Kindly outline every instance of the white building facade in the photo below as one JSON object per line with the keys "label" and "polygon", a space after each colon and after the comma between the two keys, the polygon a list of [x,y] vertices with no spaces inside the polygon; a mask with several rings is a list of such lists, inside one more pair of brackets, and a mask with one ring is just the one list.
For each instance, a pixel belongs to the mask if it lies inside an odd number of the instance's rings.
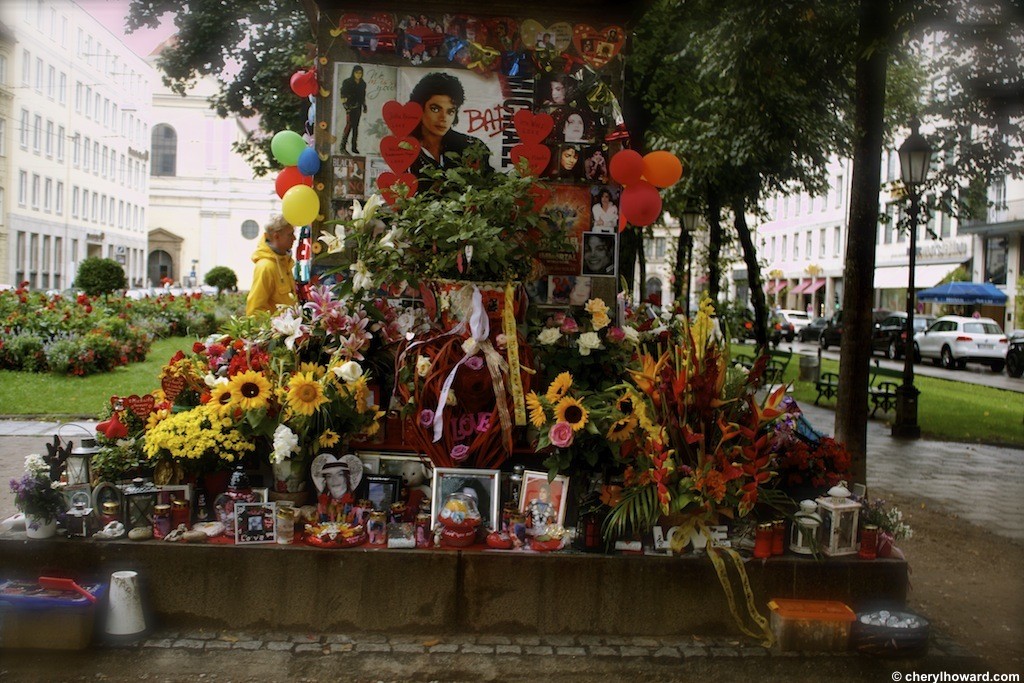
{"label": "white building facade", "polygon": [[130,286],[143,283],[146,269],[150,118],[155,71],[111,32],[69,0],[14,0],[0,4],[0,19],[14,36],[13,53],[6,63],[6,84],[13,92],[6,117],[0,108],[0,132],[5,132],[5,178],[0,239],[6,239],[4,284],[29,283],[30,288],[61,290],[72,286],[79,262],[90,256],[111,258],[123,265]]}

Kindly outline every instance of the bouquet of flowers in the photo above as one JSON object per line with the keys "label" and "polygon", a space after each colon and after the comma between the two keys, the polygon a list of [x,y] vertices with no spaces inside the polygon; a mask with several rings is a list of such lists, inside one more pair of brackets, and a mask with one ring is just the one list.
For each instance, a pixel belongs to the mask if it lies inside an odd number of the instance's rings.
{"label": "bouquet of flowers", "polygon": [[25,459],[25,474],[19,479],[10,480],[10,489],[15,494],[15,506],[27,516],[34,517],[48,524],[64,513],[67,508],[61,489],[63,485],[58,481],[51,480],[51,467],[39,454],[30,454]]}
{"label": "bouquet of flowers", "polygon": [[881,532],[888,534],[893,541],[912,538],[913,534],[912,528],[903,519],[902,511],[895,506],[887,506],[884,500],[864,500],[861,515],[861,524],[869,524],[877,526]]}
{"label": "bouquet of flowers", "polygon": [[842,444],[830,437],[807,435],[801,432],[799,412],[788,412],[777,422],[771,444],[771,450],[774,454],[775,466],[779,473],[778,484],[780,488],[811,487],[818,489],[826,489],[850,478],[851,456]]}

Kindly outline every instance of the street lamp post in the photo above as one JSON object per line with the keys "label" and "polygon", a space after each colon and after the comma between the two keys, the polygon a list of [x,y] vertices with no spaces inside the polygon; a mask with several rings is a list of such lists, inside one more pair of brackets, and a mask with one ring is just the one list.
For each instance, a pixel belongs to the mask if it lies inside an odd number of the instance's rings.
{"label": "street lamp post", "polygon": [[693,235],[697,228],[700,216],[700,214],[695,208],[688,208],[682,213],[681,220],[681,229],[686,233],[686,250],[687,254],[686,273],[686,293],[685,314],[687,319],[689,319],[690,311],[691,287],[692,283],[692,263]]}
{"label": "street lamp post", "polygon": [[915,118],[911,123],[911,133],[898,150],[901,168],[901,177],[910,199],[909,275],[906,296],[906,332],[904,356],[903,383],[896,391],[896,416],[892,429],[893,437],[919,438],[921,433],[918,421],[918,391],[914,385],[914,338],[916,245],[920,202],[918,188],[926,178],[933,150],[919,131],[919,123]]}

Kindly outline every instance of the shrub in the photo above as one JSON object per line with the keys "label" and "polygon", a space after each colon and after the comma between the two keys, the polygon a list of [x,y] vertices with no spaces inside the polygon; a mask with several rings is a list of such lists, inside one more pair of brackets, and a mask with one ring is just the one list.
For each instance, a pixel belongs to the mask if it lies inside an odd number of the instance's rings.
{"label": "shrub", "polygon": [[216,266],[206,273],[204,280],[205,284],[215,287],[221,292],[233,289],[237,284],[237,276],[233,270],[224,266]]}
{"label": "shrub", "polygon": [[0,367],[16,370],[23,370],[35,372],[41,372],[47,370],[47,363],[43,338],[30,332],[20,332],[5,339],[0,347]]}
{"label": "shrub", "polygon": [[126,288],[127,282],[123,268],[116,262],[110,259],[91,257],[83,260],[79,267],[78,275],[75,282],[75,286],[91,296],[108,295],[117,290]]}

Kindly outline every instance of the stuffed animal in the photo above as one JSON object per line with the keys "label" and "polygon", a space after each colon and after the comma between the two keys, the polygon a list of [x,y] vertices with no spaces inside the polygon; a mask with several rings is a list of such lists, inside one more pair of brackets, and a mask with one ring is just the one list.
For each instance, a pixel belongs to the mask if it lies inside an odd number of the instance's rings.
{"label": "stuffed animal", "polygon": [[427,465],[421,462],[409,460],[404,462],[399,473],[402,478],[402,496],[406,504],[406,508],[404,521],[414,521],[422,500],[430,496],[430,482],[431,474]]}

